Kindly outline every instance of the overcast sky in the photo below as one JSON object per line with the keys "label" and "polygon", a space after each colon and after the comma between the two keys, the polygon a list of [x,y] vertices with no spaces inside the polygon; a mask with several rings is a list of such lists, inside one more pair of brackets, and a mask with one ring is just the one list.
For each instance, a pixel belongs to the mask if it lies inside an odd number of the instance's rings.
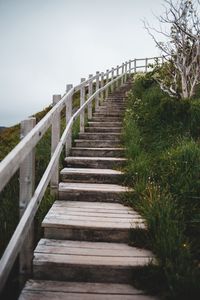
{"label": "overcast sky", "polygon": [[153,24],[155,20],[154,12],[158,16],[163,10],[161,0],[59,0],[0,0],[0,120],[0,125],[10,126],[51,104],[52,94],[63,94],[67,83],[78,84],[81,77],[86,77],[91,73],[108,69],[130,59],[155,56],[160,54],[149,36],[143,27],[142,19],[146,18]]}

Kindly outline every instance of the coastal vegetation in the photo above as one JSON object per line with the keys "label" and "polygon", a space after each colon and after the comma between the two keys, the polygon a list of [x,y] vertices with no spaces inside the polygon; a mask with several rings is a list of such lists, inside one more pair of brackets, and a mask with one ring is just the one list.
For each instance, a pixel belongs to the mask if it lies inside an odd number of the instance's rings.
{"label": "coastal vegetation", "polygon": [[124,123],[124,141],[126,148],[127,164],[125,170],[125,180],[134,190],[133,195],[127,199],[129,205],[135,208],[144,216],[149,232],[149,245],[157,256],[159,267],[157,271],[163,283],[157,287],[157,281],[152,280],[151,288],[156,289],[164,298],[175,299],[200,299],[200,288],[199,284],[200,276],[199,264],[200,254],[200,240],[199,236],[200,220],[200,176],[200,129],[200,107],[199,88],[196,89],[196,96],[190,99],[174,99],[160,89],[159,84],[154,80],[154,72],[134,76],[133,88],[129,93],[129,98]]}

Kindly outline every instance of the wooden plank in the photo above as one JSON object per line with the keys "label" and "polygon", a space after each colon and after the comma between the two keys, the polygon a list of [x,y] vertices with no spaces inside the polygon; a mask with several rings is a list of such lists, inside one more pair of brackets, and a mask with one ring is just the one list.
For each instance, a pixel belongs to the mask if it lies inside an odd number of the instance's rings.
{"label": "wooden plank", "polygon": [[78,191],[82,191],[107,192],[112,192],[119,193],[130,192],[133,190],[125,186],[116,185],[112,184],[99,184],[91,183],[93,184],[83,183],[62,183],[62,181],[59,185],[59,191],[64,191],[71,190]]}
{"label": "wooden plank", "polygon": [[128,300],[152,300],[156,298],[154,298],[149,296],[141,295],[113,295],[107,294],[109,295],[103,294],[105,295],[98,294],[88,293],[90,294],[71,293],[59,292],[45,291],[47,292],[39,291],[30,291],[24,290],[20,296],[19,300],[33,300],[37,299],[44,300],[91,300],[123,300],[121,299]]}
{"label": "wooden plank", "polygon": [[[103,174],[110,175],[121,175],[124,173],[121,171],[109,169],[103,169],[87,168],[65,168],[61,170],[61,174],[64,174],[70,172],[70,173],[81,174],[87,174],[91,175],[96,174],[100,174],[105,175]],[[113,148],[108,148],[111,149]]]}
{"label": "wooden plank", "polygon": [[88,220],[87,221],[79,220],[79,222],[76,220],[67,220],[59,218],[60,219],[50,219],[46,218],[43,223],[43,227],[47,227],[64,228],[64,227],[71,228],[81,228],[90,229],[92,230],[96,228],[97,229],[102,229],[106,230],[113,229],[126,229],[130,230],[131,228],[144,229],[147,227],[143,224],[143,222],[138,221],[129,223],[111,222],[102,222],[96,221],[96,222]]}
{"label": "wooden plank", "polygon": [[[143,267],[148,265],[152,261],[152,257],[145,256],[122,257],[116,256],[118,257],[104,256],[97,256],[71,255],[65,254],[47,253],[49,254],[35,252],[33,262],[34,266],[38,265],[40,266],[47,262],[48,267],[48,270],[50,270],[50,267],[54,265],[60,265],[60,267],[64,269],[69,265],[73,265],[85,267],[86,266],[103,266],[115,268],[125,267],[126,269],[130,269],[133,267]],[[109,271],[109,268],[106,270]]]}
{"label": "wooden plank", "polygon": [[[85,111],[83,111],[80,115],[80,132],[84,132],[85,116]],[[85,86],[82,86],[81,90],[80,91],[80,106],[82,106],[84,104],[85,100]],[[81,83],[85,81],[85,78],[81,78]]]}
{"label": "wooden plank", "polygon": [[[138,216],[139,215],[135,212],[134,212],[127,210],[128,211],[120,210],[104,209],[96,208],[98,209],[92,208],[78,208],[70,207],[68,208],[64,208],[67,213],[85,213],[92,214],[97,213],[97,214],[101,213],[106,216],[107,215],[111,215],[118,216],[119,214],[122,215],[126,215],[127,213],[134,216]],[[56,206],[56,209],[54,205],[55,212],[56,211],[61,213],[63,211],[63,207]],[[66,203],[69,201],[65,201]]]}
{"label": "wooden plank", "polygon": [[69,201],[63,201],[59,200],[54,202],[54,205],[62,207],[62,206],[66,206],[82,208],[84,207],[87,208],[93,208],[97,209],[100,208],[113,209],[120,209],[118,210],[125,209],[123,210],[128,209],[126,210],[131,211],[133,210],[129,207],[122,204],[116,203],[109,203],[93,202],[89,202],[85,201],[80,203],[81,202]]}
{"label": "wooden plank", "polygon": [[105,242],[84,242],[86,241],[63,240],[53,239],[43,238],[39,241],[38,245],[44,245],[48,246],[55,245],[62,247],[74,247],[81,248],[100,249],[104,249],[110,250],[112,249],[121,251],[126,250],[128,250],[134,248],[125,243],[119,243],[115,242],[111,243]]}
{"label": "wooden plank", "polygon": [[74,247],[61,247],[59,244],[59,247],[56,243],[55,245],[49,246],[38,245],[35,251],[35,255],[37,253],[63,255],[68,255],[77,256],[75,255],[81,256],[85,256],[110,257],[113,259],[115,257],[119,258],[124,257],[122,258],[139,257],[150,257],[153,255],[150,253],[144,253],[143,255],[143,250],[139,249],[135,249],[133,253],[132,249],[125,250],[123,249],[122,251],[111,249],[106,250],[104,249],[97,249]]}
{"label": "wooden plank", "polygon": [[26,284],[24,288],[24,290],[29,291],[49,291],[56,292],[75,293],[79,293],[83,294],[87,293],[103,294],[118,295],[116,294],[125,295],[139,295],[144,294],[144,292],[140,290],[135,289],[133,286],[126,284],[111,284],[113,283],[107,284],[103,283],[73,282],[50,281],[42,280],[29,280]]}
{"label": "wooden plank", "polygon": [[111,161],[114,162],[124,162],[128,159],[124,158],[120,158],[110,157],[109,158],[105,157],[80,157],[82,158],[78,157],[67,157],[66,159],[67,161],[74,160],[83,160],[98,161],[103,161],[101,160],[109,162]]}
{"label": "wooden plank", "polygon": [[51,209],[48,214],[48,216],[63,216],[68,215],[81,217],[82,216],[90,217],[105,218],[105,219],[109,218],[116,219],[114,218],[121,219],[141,219],[141,217],[140,215],[133,212],[134,213],[123,213],[125,212],[118,213],[110,212],[110,213],[106,211],[102,212],[90,211],[85,210],[83,211],[76,211],[69,209],[64,209],[66,210],[60,209]]}
{"label": "wooden plank", "polygon": [[111,147],[116,146],[116,147],[120,146],[120,142],[118,141],[112,141],[108,139],[106,140],[75,140],[76,146],[85,147],[101,147],[99,148],[104,147],[102,148],[107,147]]}
{"label": "wooden plank", "polygon": [[[67,212],[65,213],[74,214],[89,214],[94,215],[96,214],[101,215],[101,214],[106,217],[107,216],[113,216],[120,217],[129,215],[132,216],[138,217],[140,216],[138,213],[130,211],[117,210],[107,209],[109,210],[104,209],[100,209],[78,208],[66,208],[54,206],[54,211],[58,213]],[[64,208],[64,212],[63,210]]]}
{"label": "wooden plank", "polygon": [[[20,185],[19,194],[19,213],[20,219],[23,214],[33,194],[35,186],[35,149],[33,149],[20,166],[19,187]],[[24,243],[21,251],[19,257],[19,271],[22,276],[26,276],[31,274],[32,268],[32,258],[34,246],[34,224],[32,224],[27,237]],[[36,123],[36,118],[29,118],[21,122],[20,135],[21,140],[35,127]]]}

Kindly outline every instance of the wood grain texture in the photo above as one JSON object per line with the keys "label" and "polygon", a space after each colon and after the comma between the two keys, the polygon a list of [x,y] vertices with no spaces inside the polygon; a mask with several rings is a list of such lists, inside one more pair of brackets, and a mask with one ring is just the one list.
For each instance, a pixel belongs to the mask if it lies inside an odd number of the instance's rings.
{"label": "wood grain texture", "polygon": [[19,300],[32,300],[39,299],[44,300],[48,299],[61,300],[99,300],[137,300],[156,300],[156,298],[145,295],[142,291],[136,289],[130,285],[126,284],[113,284],[111,283],[107,284],[103,283],[77,282],[67,282],[40,280],[29,280],[26,284],[22,293],[20,296]]}

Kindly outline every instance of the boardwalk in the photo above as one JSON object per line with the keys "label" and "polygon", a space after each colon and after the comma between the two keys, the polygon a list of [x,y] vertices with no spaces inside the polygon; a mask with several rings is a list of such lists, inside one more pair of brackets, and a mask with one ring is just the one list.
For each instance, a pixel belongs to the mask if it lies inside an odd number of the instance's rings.
{"label": "boardwalk", "polygon": [[147,300],[156,299],[135,288],[131,284],[138,271],[154,259],[151,251],[128,246],[130,230],[134,233],[134,229],[146,230],[144,221],[136,211],[122,204],[123,194],[131,191],[122,185],[123,179],[123,174],[120,170],[125,161],[124,150],[121,140],[122,119],[125,107],[125,93],[130,88],[130,84],[124,84],[120,90],[109,96],[95,113],[85,128],[85,132],[80,134],[65,161],[65,165],[61,173],[61,181],[59,185],[59,198],[50,209],[43,221],[44,237],[39,242],[34,252],[33,267],[33,278],[27,282],[20,296],[19,300],[47,299],[96,300],[110,299],[139,300]]}

